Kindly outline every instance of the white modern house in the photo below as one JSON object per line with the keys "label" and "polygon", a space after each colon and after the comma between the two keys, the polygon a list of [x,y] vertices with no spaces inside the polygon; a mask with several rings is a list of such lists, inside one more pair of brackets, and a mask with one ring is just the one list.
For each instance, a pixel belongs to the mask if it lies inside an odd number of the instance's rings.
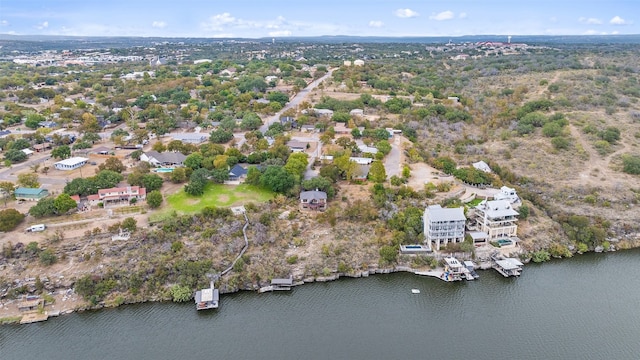
{"label": "white modern house", "polygon": [[450,243],[460,243],[464,241],[465,235],[465,227],[466,219],[463,207],[455,208],[443,208],[439,205],[431,205],[426,208],[423,217],[425,241],[431,250],[434,245],[436,250],[440,250],[441,246],[445,246]]}
{"label": "white modern house", "polygon": [[82,157],[73,157],[71,158],[65,159],[58,162],[54,163],[54,167],[59,170],[66,170],[64,171],[74,170],[79,168],[85,165],[89,159]]}
{"label": "white modern house", "polygon": [[489,241],[516,237],[517,233],[517,223],[519,213],[513,209],[510,202],[506,200],[494,200],[490,201],[484,200],[475,208],[475,218],[477,229],[487,234]]}
{"label": "white modern house", "polygon": [[515,189],[507,187],[508,186],[502,186],[500,190],[500,192],[495,195],[494,196],[494,200],[504,200],[508,201],[512,204],[519,203],[520,199],[517,194]]}

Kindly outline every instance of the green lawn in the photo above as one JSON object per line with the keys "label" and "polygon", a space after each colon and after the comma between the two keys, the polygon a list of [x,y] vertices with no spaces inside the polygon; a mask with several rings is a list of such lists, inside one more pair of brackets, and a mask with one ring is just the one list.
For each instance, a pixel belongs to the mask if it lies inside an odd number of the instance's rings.
{"label": "green lawn", "polygon": [[272,192],[261,188],[245,184],[235,185],[224,185],[211,183],[206,186],[203,196],[192,196],[187,194],[182,190],[167,197],[167,201],[169,210],[174,210],[181,213],[191,213],[196,212],[208,206],[226,207],[231,206],[241,205],[248,202],[264,202],[270,200],[275,195]]}

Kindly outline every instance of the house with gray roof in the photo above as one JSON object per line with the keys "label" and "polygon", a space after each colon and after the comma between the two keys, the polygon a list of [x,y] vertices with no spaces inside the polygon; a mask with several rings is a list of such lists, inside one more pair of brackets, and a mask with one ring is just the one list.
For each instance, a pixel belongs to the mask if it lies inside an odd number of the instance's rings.
{"label": "house with gray roof", "polygon": [[480,204],[475,207],[475,218],[476,226],[480,231],[485,232],[488,236],[488,240],[491,241],[502,239],[513,238],[517,236],[517,223],[519,213],[512,208],[510,201],[506,200],[490,200],[492,201],[483,200]]}
{"label": "house with gray roof", "polygon": [[466,218],[463,207],[455,208],[443,208],[439,205],[431,205],[426,208],[423,217],[423,221],[425,241],[431,250],[434,245],[436,250],[440,250],[440,248],[450,243],[459,243],[464,242]]}
{"label": "house with gray roof", "polygon": [[244,168],[238,164],[235,164],[229,172],[229,181],[241,181],[245,179],[248,171]]}
{"label": "house with gray roof", "polygon": [[300,201],[302,209],[307,209],[323,211],[326,209],[327,196],[326,192],[317,190],[313,190],[311,191],[304,191],[300,193]]}
{"label": "house with gray roof", "polygon": [[179,152],[166,152],[160,153],[156,151],[148,151],[141,154],[140,160],[147,162],[154,166],[158,167],[165,166],[183,166],[183,163],[187,156]]}

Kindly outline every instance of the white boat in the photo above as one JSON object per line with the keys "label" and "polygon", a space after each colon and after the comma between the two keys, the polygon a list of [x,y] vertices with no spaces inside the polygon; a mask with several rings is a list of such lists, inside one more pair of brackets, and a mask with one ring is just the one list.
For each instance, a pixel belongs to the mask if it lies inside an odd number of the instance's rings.
{"label": "white boat", "polygon": [[414,294],[420,294],[420,290],[418,289],[413,289],[410,291]]}

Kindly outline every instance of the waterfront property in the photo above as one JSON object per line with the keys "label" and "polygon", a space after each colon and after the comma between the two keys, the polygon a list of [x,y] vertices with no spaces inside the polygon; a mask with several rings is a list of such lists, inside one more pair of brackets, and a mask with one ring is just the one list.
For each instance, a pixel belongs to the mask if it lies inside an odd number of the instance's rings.
{"label": "waterfront property", "polygon": [[449,256],[444,258],[443,261],[445,265],[444,272],[442,275],[442,279],[446,281],[460,281],[466,278],[467,280],[471,280],[475,279],[471,276],[468,276],[469,272],[467,268],[454,257]]}
{"label": "waterfront property", "polygon": [[517,234],[517,222],[519,213],[513,209],[510,202],[506,200],[495,200],[491,201],[483,200],[474,210],[475,229],[487,233],[489,242],[498,239],[515,237]]}
{"label": "waterfront property", "polygon": [[440,250],[441,246],[445,246],[449,243],[460,243],[464,241],[466,218],[462,207],[456,208],[443,208],[439,205],[431,205],[426,208],[423,217],[425,240],[430,249],[434,246],[436,250]]}
{"label": "waterfront property", "polygon": [[196,309],[199,310],[213,309],[218,308],[219,304],[219,290],[214,288],[214,283],[211,281],[210,288],[206,288],[198,291],[196,291],[195,297]]}
{"label": "waterfront property", "polygon": [[54,167],[59,170],[61,170],[68,171],[77,169],[83,166],[87,163],[88,159],[83,157],[73,157],[71,158],[65,159],[58,162],[54,163]]}
{"label": "waterfront property", "polygon": [[315,190],[311,191],[304,191],[300,193],[300,202],[303,209],[307,209],[323,211],[326,209],[327,196],[326,192]]}
{"label": "waterfront property", "polygon": [[19,187],[15,189],[14,194],[16,200],[20,200],[37,201],[50,195],[47,189],[39,188],[33,188]]}
{"label": "waterfront property", "polygon": [[409,245],[400,245],[400,253],[403,254],[427,254],[432,252],[430,248],[428,246],[419,244],[411,244]]}
{"label": "waterfront property", "polygon": [[493,259],[493,268],[505,277],[517,276],[521,275],[523,263],[517,259],[513,258],[504,258],[502,259]]}

